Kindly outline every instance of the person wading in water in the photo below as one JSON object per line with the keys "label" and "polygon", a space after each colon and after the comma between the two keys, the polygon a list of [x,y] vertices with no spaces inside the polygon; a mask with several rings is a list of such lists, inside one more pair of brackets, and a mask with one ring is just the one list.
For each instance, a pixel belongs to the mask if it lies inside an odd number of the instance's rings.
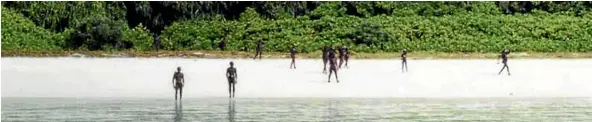
{"label": "person wading in water", "polygon": [[401,57],[402,62],[402,66],[401,69],[402,67],[402,72],[408,72],[407,63],[407,50],[405,49],[403,49],[400,57]]}
{"label": "person wading in water", "polygon": [[175,89],[175,100],[177,100],[177,92],[179,92],[179,98],[182,99],[182,92],[184,84],[184,76],[182,72],[181,71],[181,67],[177,67],[177,72],[174,73],[172,81],[174,89]]}
{"label": "person wading in water", "polygon": [[290,54],[292,61],[290,65],[290,69],[292,69],[292,68],[296,69],[295,61],[296,55],[296,49],[294,45],[290,50]]}
{"label": "person wading in water", "polygon": [[234,97],[235,95],[235,85],[237,82],[237,72],[233,62],[230,62],[230,66],[231,67],[227,68],[226,76],[228,80],[229,90],[229,98]]}
{"label": "person wading in water", "polygon": [[504,49],[501,53],[501,54],[498,59],[497,62],[499,65],[499,60],[501,57],[502,61],[503,65],[504,65],[498,74],[498,75],[502,73],[505,67],[506,68],[507,68],[508,75],[510,75],[510,73],[509,68],[507,64],[508,56],[510,52],[508,49]]}

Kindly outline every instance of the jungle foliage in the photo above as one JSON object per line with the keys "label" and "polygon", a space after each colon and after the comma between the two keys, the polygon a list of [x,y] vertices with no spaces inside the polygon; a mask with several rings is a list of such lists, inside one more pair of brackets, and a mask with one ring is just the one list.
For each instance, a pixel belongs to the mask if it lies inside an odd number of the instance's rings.
{"label": "jungle foliage", "polygon": [[358,52],[392,52],[405,48],[414,51],[455,52],[497,52],[502,48],[509,48],[515,51],[550,52],[592,52],[592,2],[587,1],[569,2],[531,2],[527,1],[513,2],[362,2],[318,2],[312,1],[302,2],[294,1],[284,2],[276,1],[272,2],[260,1],[253,2],[219,1],[162,2],[106,1],[73,1],[53,2],[43,1],[29,2],[2,2],[2,50],[156,50],[216,50],[221,40],[227,40],[227,50],[246,50],[254,48],[256,40],[263,39],[266,45],[265,51],[286,51],[293,45],[303,52],[315,51],[326,45],[346,45]]}

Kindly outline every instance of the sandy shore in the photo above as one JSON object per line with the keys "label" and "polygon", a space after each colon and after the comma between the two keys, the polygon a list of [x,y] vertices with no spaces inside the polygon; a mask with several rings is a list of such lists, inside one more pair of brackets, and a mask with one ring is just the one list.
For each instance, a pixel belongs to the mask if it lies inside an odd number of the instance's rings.
{"label": "sandy shore", "polygon": [[592,75],[592,59],[510,59],[509,64],[512,75],[508,76],[504,70],[501,76],[497,74],[501,67],[495,60],[480,59],[476,60],[409,60],[409,73],[401,73],[399,60],[351,60],[349,69],[343,69],[339,71],[340,83],[327,83],[327,75],[322,74],[322,61],[317,59],[307,59],[297,60],[297,70],[289,69],[289,59],[250,60],[246,59],[198,59],[176,58],[75,58],[71,57],[55,58],[26,58],[2,57],[2,97],[153,97],[172,98],[174,94],[171,82],[173,72],[177,66],[181,66],[186,77],[184,97],[227,97],[228,93],[227,84],[224,74],[229,61],[234,61],[238,69],[239,79],[237,86],[237,97],[247,97],[251,98],[264,97],[592,97]]}

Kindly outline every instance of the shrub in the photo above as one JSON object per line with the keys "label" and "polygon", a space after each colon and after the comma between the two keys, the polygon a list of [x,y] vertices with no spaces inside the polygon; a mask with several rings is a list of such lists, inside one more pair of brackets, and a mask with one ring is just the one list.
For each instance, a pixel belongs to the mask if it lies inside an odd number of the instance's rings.
{"label": "shrub", "polygon": [[6,8],[2,8],[2,42],[2,50],[57,50],[61,48],[57,45],[63,38],[59,35],[43,28],[37,26],[31,21],[25,18],[21,15],[12,10]]}
{"label": "shrub", "polygon": [[123,40],[131,42],[133,45],[133,49],[137,51],[141,51],[148,50],[152,48],[153,40],[153,36],[146,27],[145,27],[141,24],[132,29],[126,28],[125,31],[123,33]]}
{"label": "shrub", "polygon": [[97,18],[90,19],[85,23],[78,27],[77,27],[75,31],[71,33],[69,41],[68,46],[73,49],[77,49],[100,50],[115,50],[128,49],[133,46],[131,40],[123,40],[123,31],[127,28],[126,24],[122,21],[116,21],[101,17],[95,17]]}
{"label": "shrub", "polygon": [[590,33],[592,23],[587,18],[556,14],[534,15],[502,15],[466,14],[464,15],[447,15],[439,17],[433,16],[406,16],[402,17],[386,16],[375,16],[367,18],[360,18],[355,16],[335,17],[328,16],[315,20],[291,19],[251,21],[247,20],[233,21],[186,21],[178,22],[165,30],[168,39],[176,44],[175,46],[170,45],[170,49],[181,50],[185,49],[200,50],[213,50],[220,39],[224,37],[223,28],[229,29],[229,33],[227,38],[230,50],[241,50],[241,46],[253,49],[258,39],[265,39],[265,51],[287,51],[293,44],[303,52],[317,51],[326,45],[347,45],[353,50],[362,52],[397,51],[403,48],[418,51],[456,52],[498,52],[503,48],[509,48],[516,51],[551,52],[581,52],[592,51]]}

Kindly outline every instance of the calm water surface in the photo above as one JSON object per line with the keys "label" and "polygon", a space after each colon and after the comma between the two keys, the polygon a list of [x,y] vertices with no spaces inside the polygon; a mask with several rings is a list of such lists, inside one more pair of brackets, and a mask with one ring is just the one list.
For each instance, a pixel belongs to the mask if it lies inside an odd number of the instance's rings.
{"label": "calm water surface", "polygon": [[223,98],[186,98],[181,103],[177,103],[170,99],[142,98],[132,98],[128,99],[116,98],[2,98],[2,121],[132,121],[215,121],[500,121],[504,122],[511,121],[533,121],[542,122],[549,121],[553,122],[564,121],[592,121],[592,98],[449,98],[414,98],[410,99],[400,98],[260,98],[237,98],[233,99]]}

